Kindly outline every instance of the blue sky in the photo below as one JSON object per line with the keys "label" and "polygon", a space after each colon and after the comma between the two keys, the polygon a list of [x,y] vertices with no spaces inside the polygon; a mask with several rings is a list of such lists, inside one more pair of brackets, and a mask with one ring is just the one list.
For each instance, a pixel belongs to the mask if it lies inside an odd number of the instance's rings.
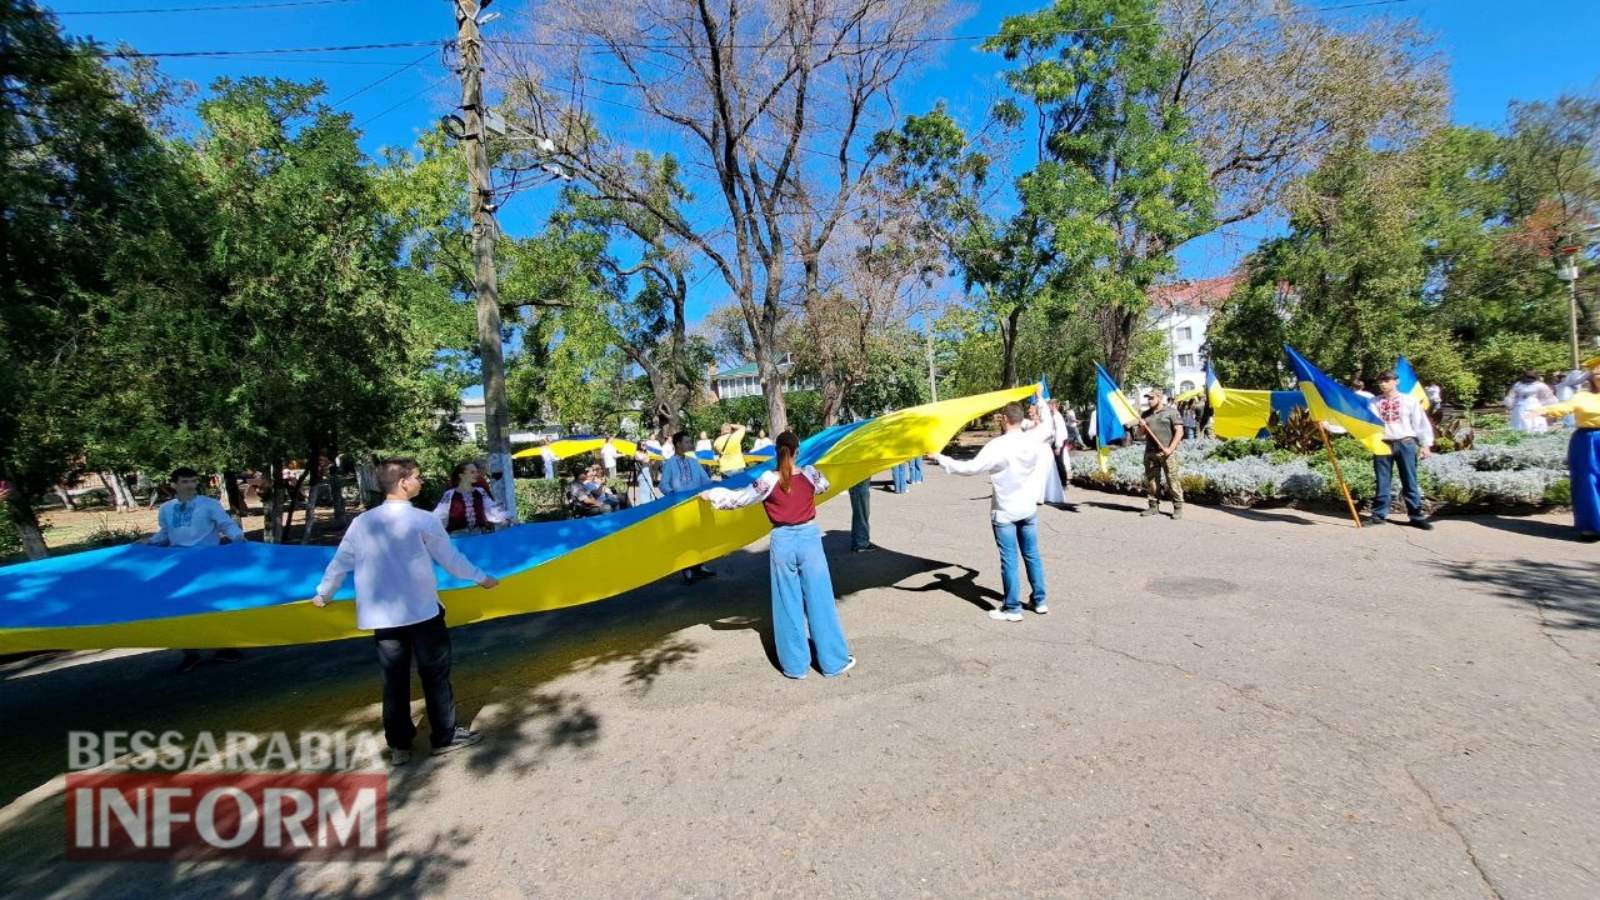
{"label": "blue sky", "polygon": [[[1517,5],[1488,0],[1403,0],[1369,10],[1348,10],[1340,15],[1387,14],[1416,17],[1449,61],[1453,119],[1462,124],[1498,126],[1511,99],[1549,99],[1564,91],[1600,90],[1600,3],[1595,0],[1538,0]],[[68,33],[93,37],[110,45],[123,41],[142,51],[241,50],[440,40],[454,35],[451,6],[446,0],[299,0],[298,4],[268,8],[154,13],[141,10],[250,3],[293,3],[289,0],[64,0],[46,5],[58,12]],[[456,103],[457,90],[436,49],[413,47],[351,52],[161,60],[169,74],[206,85],[218,76],[259,74],[325,82],[330,98],[352,114],[370,152],[385,146],[406,146]],[[978,50],[975,41],[950,41],[932,66],[908,80],[899,95],[903,112],[921,112],[941,99],[964,120],[976,125],[995,91],[999,59]],[[1227,272],[1271,225],[1259,225],[1191,243],[1179,257],[1182,276],[1203,277]],[[1005,16],[1040,8],[1041,2],[990,0],[969,5],[975,11],[955,29],[960,36],[991,34]],[[502,225],[514,234],[538,230],[553,192],[548,189],[514,199],[505,209]],[[498,0],[492,8],[504,16],[485,27],[486,36],[517,37],[521,18],[518,0]],[[723,298],[724,290],[714,277],[702,280],[690,307],[696,318]],[[1321,0],[1322,6],[1350,0]]]}

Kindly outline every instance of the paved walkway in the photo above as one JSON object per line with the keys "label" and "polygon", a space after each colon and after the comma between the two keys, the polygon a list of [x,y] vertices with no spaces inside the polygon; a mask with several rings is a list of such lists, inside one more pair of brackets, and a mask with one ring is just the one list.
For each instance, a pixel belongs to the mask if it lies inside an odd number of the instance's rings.
{"label": "paved walkway", "polygon": [[761,544],[720,563],[721,578],[686,590],[673,580],[591,607],[458,629],[455,682],[462,710],[488,737],[473,751],[412,766],[393,781],[392,852],[386,864],[81,866],[60,861],[63,811],[51,788],[64,760],[64,729],[256,730],[376,726],[378,674],[366,642],[257,651],[242,663],[171,676],[175,654],[103,654],[12,663],[1,674],[0,889],[20,895],[248,896],[445,894],[495,897],[736,896],[1600,897],[1600,549],[1572,541],[1562,517],[1445,519],[1430,534],[1395,526],[1358,532],[1336,516],[1289,510],[1250,512],[1191,507],[1185,521],[1138,518],[1135,499],[1075,490],[1076,509],[1041,512],[1053,614],[1004,625],[983,615],[999,585],[982,480],[952,478],[930,466],[927,484],[905,497],[873,493],[875,555],[844,554],[849,508],[842,498],[823,510],[843,621],[861,665],[841,680],[785,681],[767,659],[765,556]]}

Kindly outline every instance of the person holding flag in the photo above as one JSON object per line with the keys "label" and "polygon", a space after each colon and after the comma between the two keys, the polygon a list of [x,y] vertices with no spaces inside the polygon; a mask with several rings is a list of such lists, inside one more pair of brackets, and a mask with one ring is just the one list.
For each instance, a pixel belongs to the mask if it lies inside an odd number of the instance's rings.
{"label": "person holding flag", "polygon": [[1184,499],[1178,464],[1177,450],[1185,435],[1185,427],[1178,412],[1167,404],[1164,390],[1153,387],[1144,394],[1148,407],[1141,417],[1146,439],[1144,458],[1145,483],[1148,503],[1147,508],[1140,513],[1140,517],[1150,517],[1159,514],[1161,480],[1165,480],[1173,506],[1172,519],[1179,520],[1183,517]]}
{"label": "person holding flag", "polygon": [[1394,469],[1398,467],[1406,507],[1411,525],[1425,531],[1433,528],[1423,512],[1421,488],[1417,473],[1417,461],[1430,457],[1434,436],[1432,424],[1423,405],[1414,394],[1401,392],[1398,388],[1398,378],[1395,372],[1384,372],[1378,378],[1380,394],[1369,402],[1371,410],[1383,424],[1382,440],[1391,451],[1386,455],[1375,455],[1373,460],[1377,484],[1369,524],[1385,524],[1389,510]]}
{"label": "person holding flag", "polygon": [[1000,559],[1004,598],[1002,608],[989,611],[989,617],[998,621],[1017,622],[1022,621],[1021,584],[1018,569],[1019,550],[1027,572],[1034,612],[1041,615],[1048,613],[1045,576],[1037,541],[1037,508],[1049,462],[1039,452],[1039,447],[1050,438],[1050,429],[1024,430],[1025,412],[1019,403],[1010,403],[1003,410],[1004,433],[984,446],[973,460],[962,462],[941,454],[935,459],[947,472],[957,475],[989,475],[992,487],[991,520]]}

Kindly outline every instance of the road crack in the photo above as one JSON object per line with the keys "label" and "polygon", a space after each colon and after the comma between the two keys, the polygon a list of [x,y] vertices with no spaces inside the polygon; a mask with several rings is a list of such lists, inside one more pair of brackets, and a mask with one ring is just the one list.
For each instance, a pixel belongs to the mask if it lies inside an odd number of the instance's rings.
{"label": "road crack", "polygon": [[1502,900],[1503,895],[1487,872],[1470,841],[1462,830],[1445,815],[1442,807],[1433,793],[1426,786],[1413,770],[1413,764],[1406,764],[1403,768],[1414,786],[1424,797],[1434,818],[1456,837],[1480,879],[1482,885],[1491,897]]}

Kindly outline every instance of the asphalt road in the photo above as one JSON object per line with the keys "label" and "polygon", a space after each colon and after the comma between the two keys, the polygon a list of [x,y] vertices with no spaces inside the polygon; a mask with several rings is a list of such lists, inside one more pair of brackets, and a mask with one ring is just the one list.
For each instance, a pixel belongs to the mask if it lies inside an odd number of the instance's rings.
{"label": "asphalt road", "polygon": [[595,897],[648,896],[1457,897],[1596,898],[1600,888],[1600,549],[1573,541],[1563,517],[1447,519],[1427,534],[1398,526],[1356,531],[1336,515],[1290,510],[1250,512],[1191,507],[1184,521],[1138,517],[1135,499],[1074,489],[1075,510],[1042,510],[1041,533],[1053,614],[1008,625],[985,617],[1000,585],[983,480],[951,478],[930,465],[927,483],[905,496],[873,492],[874,554],[846,554],[849,506],[840,498],[822,512],[843,621],[860,666],[840,679],[784,680],[771,663],[764,545],[721,561],[717,580],[686,588],[673,579],[596,606],[457,629],[455,686],[462,713],[488,736],[476,749],[404,768],[392,779],[391,850],[385,863],[249,864],[87,864],[62,861],[66,729],[291,730],[378,725],[378,674],[369,642],[270,650],[178,677],[173,652],[34,657],[0,667],[0,889],[14,896],[370,896]]}

